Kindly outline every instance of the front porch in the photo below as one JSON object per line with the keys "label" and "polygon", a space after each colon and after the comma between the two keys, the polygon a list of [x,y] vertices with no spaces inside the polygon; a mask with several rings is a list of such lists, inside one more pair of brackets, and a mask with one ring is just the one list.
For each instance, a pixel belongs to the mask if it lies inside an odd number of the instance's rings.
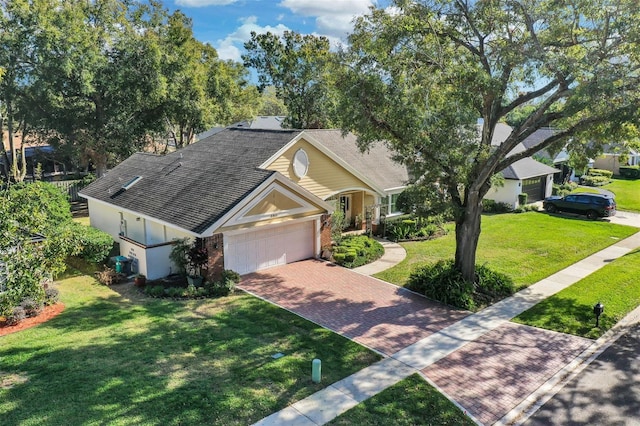
{"label": "front porch", "polygon": [[358,231],[367,229],[367,225],[377,223],[380,213],[379,204],[377,204],[378,195],[364,190],[352,190],[350,191],[344,191],[329,197],[326,201],[334,206],[335,212],[341,212],[344,218],[345,226],[345,230]]}

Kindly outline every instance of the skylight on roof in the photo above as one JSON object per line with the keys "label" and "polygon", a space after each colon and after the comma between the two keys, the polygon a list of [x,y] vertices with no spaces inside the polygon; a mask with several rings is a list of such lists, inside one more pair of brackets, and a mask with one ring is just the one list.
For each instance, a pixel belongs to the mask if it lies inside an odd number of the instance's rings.
{"label": "skylight on roof", "polygon": [[124,190],[128,190],[129,189],[138,182],[142,179],[142,176],[136,176],[122,186],[123,191]]}

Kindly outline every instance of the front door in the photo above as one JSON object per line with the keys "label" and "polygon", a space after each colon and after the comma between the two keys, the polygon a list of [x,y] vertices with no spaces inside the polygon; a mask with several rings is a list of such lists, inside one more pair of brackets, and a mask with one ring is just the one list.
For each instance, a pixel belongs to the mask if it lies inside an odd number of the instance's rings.
{"label": "front door", "polygon": [[340,196],[340,204],[344,217],[348,224],[351,220],[352,209],[351,211],[351,205],[352,197],[349,193],[349,195],[346,195]]}

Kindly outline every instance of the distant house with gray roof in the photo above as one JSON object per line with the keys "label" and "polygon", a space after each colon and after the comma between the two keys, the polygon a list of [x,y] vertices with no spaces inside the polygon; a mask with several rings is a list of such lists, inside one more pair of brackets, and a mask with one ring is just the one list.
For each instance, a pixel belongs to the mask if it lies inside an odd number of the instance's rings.
{"label": "distant house with gray roof", "polygon": [[[528,203],[542,200],[551,195],[554,174],[562,171],[529,157],[517,161],[501,171],[504,178],[503,186],[493,186],[484,198],[511,205],[514,208],[519,206],[519,195],[526,192]],[[547,138],[552,130],[548,129],[539,129],[512,150],[508,155],[516,154],[538,144]],[[512,128],[504,123],[498,123],[491,145],[498,146],[511,135]]]}

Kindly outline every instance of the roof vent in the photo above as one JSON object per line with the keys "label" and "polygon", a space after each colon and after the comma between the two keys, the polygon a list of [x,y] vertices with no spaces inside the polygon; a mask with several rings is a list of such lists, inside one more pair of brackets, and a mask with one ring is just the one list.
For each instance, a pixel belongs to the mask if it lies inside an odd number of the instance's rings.
{"label": "roof vent", "polygon": [[127,190],[129,189],[143,178],[140,176],[136,176],[122,186],[122,189],[126,191]]}

